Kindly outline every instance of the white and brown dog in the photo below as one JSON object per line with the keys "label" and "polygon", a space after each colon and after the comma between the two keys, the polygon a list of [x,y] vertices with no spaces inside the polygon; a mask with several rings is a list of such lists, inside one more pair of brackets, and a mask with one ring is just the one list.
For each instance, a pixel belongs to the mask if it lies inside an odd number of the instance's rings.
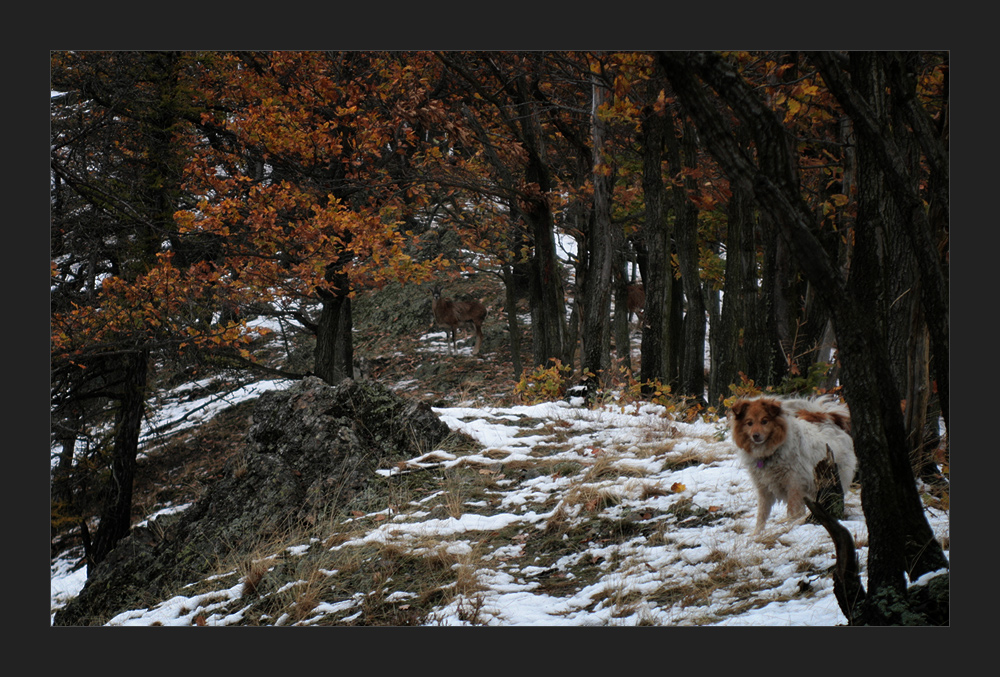
{"label": "white and brown dog", "polygon": [[829,396],[811,399],[764,397],[738,399],[730,409],[729,416],[734,440],[743,464],[747,469],[758,494],[758,506],[755,535],[760,534],[775,502],[784,500],[790,518],[798,518],[805,513],[804,497],[816,500],[815,468],[827,455],[827,450],[831,451],[837,467],[842,490],[848,492],[857,464],[850,432],[850,418],[846,406]]}

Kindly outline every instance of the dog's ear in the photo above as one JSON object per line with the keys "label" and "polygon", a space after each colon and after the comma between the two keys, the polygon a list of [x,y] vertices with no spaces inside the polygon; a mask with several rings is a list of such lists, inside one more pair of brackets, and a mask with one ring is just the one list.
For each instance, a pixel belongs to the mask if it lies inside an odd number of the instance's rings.
{"label": "dog's ear", "polygon": [[734,404],[730,407],[730,411],[734,417],[738,419],[742,417],[749,403],[747,400],[740,399],[733,403]]}
{"label": "dog's ear", "polygon": [[778,418],[782,415],[782,407],[780,401],[772,399],[766,399],[761,401],[768,416],[773,419]]}

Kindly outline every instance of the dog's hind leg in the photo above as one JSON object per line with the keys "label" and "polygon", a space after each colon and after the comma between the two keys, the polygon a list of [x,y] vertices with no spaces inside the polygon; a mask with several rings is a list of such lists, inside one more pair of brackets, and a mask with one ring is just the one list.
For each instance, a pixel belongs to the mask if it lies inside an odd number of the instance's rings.
{"label": "dog's hind leg", "polygon": [[803,499],[804,493],[800,487],[789,487],[787,499],[787,511],[789,519],[794,520],[804,516],[805,512],[805,504]]}

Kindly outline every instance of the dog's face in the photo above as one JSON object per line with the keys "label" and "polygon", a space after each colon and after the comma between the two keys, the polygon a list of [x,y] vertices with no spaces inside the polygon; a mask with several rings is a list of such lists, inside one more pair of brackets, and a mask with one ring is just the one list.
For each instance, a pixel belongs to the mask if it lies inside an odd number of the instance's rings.
{"label": "dog's face", "polygon": [[773,399],[761,398],[752,400],[739,400],[732,405],[731,410],[733,416],[732,425],[734,440],[739,447],[749,452],[751,447],[765,445],[770,448],[775,448],[784,442],[787,432],[787,425],[784,419],[780,402]]}

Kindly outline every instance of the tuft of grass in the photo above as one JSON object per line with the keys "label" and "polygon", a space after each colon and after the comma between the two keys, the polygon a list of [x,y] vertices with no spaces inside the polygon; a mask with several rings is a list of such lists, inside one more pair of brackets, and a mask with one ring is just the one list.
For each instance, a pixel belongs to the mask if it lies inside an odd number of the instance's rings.
{"label": "tuft of grass", "polygon": [[615,465],[615,458],[609,454],[600,454],[587,471],[582,479],[582,482],[589,483],[597,482],[608,479],[616,479],[624,473]]}
{"label": "tuft of grass", "polygon": [[642,502],[652,498],[669,495],[671,493],[665,489],[658,483],[645,481],[641,483],[639,490],[639,498]]}
{"label": "tuft of grass", "polygon": [[601,487],[590,484],[579,484],[569,489],[564,497],[563,505],[570,506],[579,506],[587,513],[599,513],[606,509],[621,503],[621,496],[615,489],[608,487]]}

